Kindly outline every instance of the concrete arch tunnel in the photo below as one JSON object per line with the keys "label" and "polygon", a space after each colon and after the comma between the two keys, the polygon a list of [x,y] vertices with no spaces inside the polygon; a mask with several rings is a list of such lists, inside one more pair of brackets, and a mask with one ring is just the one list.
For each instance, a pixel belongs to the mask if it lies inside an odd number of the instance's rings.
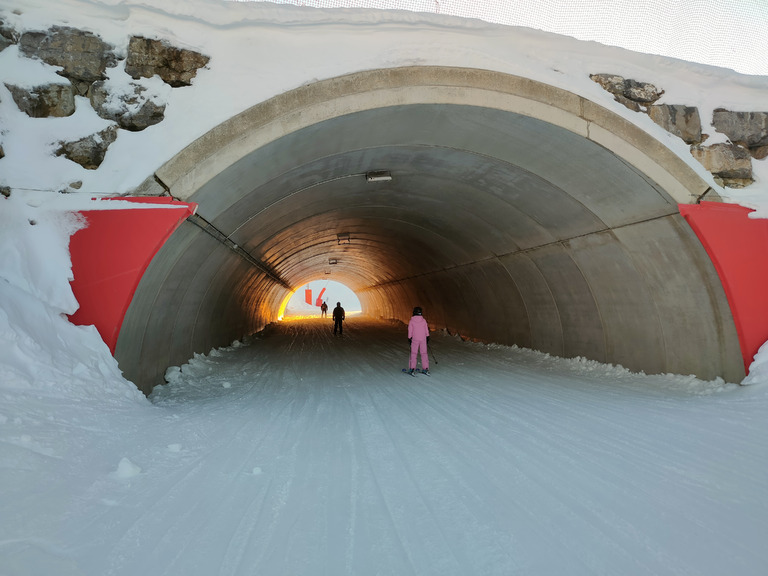
{"label": "concrete arch tunnel", "polygon": [[[147,182],[158,182],[174,197],[199,204],[198,213],[180,226],[152,260],[135,293],[121,328],[114,354],[126,376],[146,392],[161,381],[165,368],[259,330],[276,319],[280,304],[291,290],[325,275],[355,290],[367,315],[407,320],[415,303],[423,307],[431,326],[488,342],[515,344],[566,357],[580,356],[651,373],[672,372],[738,381],[745,375],[735,325],[720,280],[704,248],[679,213],[678,204],[693,203],[709,186],[679,157],[641,129],[602,106],[567,91],[519,77],[484,70],[438,67],[408,67],[361,72],[310,84],[261,103],[213,129],[164,165]],[[392,180],[367,179],[370,171],[388,171]]]}

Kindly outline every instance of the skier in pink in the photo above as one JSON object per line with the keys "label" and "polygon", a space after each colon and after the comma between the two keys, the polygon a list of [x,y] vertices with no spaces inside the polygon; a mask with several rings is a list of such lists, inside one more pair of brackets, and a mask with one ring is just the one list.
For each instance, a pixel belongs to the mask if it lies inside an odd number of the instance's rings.
{"label": "skier in pink", "polygon": [[413,314],[408,325],[408,338],[410,346],[409,374],[415,375],[417,363],[417,356],[420,352],[421,358],[422,373],[429,375],[429,363],[427,347],[427,343],[429,340],[429,330],[427,322],[423,317],[421,307],[414,307]]}

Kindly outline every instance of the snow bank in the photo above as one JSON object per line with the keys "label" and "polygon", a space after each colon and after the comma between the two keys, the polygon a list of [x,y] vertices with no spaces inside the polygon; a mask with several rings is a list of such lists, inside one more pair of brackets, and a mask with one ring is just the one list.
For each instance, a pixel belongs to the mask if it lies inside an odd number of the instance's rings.
{"label": "snow bank", "polygon": [[[706,395],[732,390],[739,386],[734,383],[727,383],[720,376],[710,381],[703,380],[694,375],[665,374],[647,375],[643,371],[635,372],[617,364],[607,364],[582,357],[562,358],[534,350],[497,344],[473,344],[499,352],[505,352],[506,356],[535,367],[544,373],[555,371],[597,381],[611,381],[618,389],[624,385],[635,385],[641,380],[645,389],[673,393],[683,392],[687,394]],[[768,383],[768,377],[763,379]]]}
{"label": "snow bank", "polygon": [[116,362],[94,327],[74,326],[64,315],[76,312],[78,305],[69,284],[72,275],[68,248],[70,235],[83,225],[77,214],[47,207],[30,205],[15,194],[8,198],[0,198],[0,294],[0,391],[23,390],[76,401],[102,401],[107,398],[136,401],[144,398],[133,384],[123,378]]}
{"label": "snow bank", "polygon": [[768,341],[761,346],[761,347],[756,355],[755,354],[754,360],[750,366],[748,376],[742,381],[742,385],[764,384],[768,383]]}
{"label": "snow bank", "polygon": [[111,476],[116,479],[122,480],[134,477],[141,473],[141,468],[132,462],[127,457],[122,457],[115,471],[111,473]]}

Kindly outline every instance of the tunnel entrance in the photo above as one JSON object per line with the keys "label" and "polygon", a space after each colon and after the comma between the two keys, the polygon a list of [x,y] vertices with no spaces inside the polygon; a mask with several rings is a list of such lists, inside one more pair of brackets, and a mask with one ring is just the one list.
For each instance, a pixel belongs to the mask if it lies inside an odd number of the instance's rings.
{"label": "tunnel entrance", "polygon": [[488,71],[452,68],[416,67],[363,72],[312,84],[261,103],[202,137],[152,175],[177,197],[199,204],[198,212],[173,235],[149,266],[125,319],[115,355],[129,378],[149,391],[167,367],[258,330],[276,319],[285,296],[323,274],[332,250],[345,242],[344,258],[337,261],[333,276],[356,293],[364,310],[373,317],[406,321],[415,302],[429,310],[431,326],[480,340],[522,346],[564,357],[584,357],[651,373],[668,372],[739,381],[744,374],[734,324],[719,279],[701,244],[678,212],[678,203],[694,202],[708,187],[685,162],[642,130],[611,111],[577,95],[526,79]]}

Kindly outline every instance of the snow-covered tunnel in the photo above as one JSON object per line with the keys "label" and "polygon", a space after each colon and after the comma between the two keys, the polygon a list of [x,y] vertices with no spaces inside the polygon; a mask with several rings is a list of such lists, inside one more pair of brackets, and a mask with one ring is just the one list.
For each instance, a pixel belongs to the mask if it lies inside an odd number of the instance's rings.
{"label": "snow-covered tunnel", "polygon": [[694,203],[709,187],[681,158],[635,125],[587,98],[525,78],[476,69],[425,66],[372,70],[312,83],[261,103],[211,130],[156,171],[144,184],[145,192],[165,193],[199,204],[197,215],[183,223],[154,258],[137,289],[122,325],[115,354],[126,376],[146,392],[162,380],[165,368],[259,330],[277,318],[280,306],[291,290],[325,276],[352,288],[369,316],[407,320],[414,305],[422,306],[431,327],[485,341],[519,345],[565,357],[581,356],[651,373],[672,372],[738,382],[745,375],[734,323],[718,275],[699,240],[679,213],[678,204]]}

